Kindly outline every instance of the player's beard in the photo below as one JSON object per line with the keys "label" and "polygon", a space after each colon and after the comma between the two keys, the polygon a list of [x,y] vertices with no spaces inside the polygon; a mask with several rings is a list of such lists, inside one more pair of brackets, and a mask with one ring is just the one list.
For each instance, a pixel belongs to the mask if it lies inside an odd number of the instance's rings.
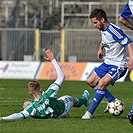
{"label": "player's beard", "polygon": [[104,30],[104,25],[101,21],[100,24],[99,30]]}

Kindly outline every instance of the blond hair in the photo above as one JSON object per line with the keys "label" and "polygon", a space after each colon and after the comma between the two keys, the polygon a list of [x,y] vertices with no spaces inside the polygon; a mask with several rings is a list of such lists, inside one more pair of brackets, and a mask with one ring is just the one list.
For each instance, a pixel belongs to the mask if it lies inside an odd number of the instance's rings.
{"label": "blond hair", "polygon": [[39,82],[35,81],[30,81],[27,86],[28,93],[32,95],[33,94],[36,92],[38,92],[40,90],[40,86]]}

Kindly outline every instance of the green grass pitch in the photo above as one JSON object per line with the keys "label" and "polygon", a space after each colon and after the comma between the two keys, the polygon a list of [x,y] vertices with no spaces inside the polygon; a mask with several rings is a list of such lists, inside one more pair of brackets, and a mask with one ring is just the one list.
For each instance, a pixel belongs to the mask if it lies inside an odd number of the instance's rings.
{"label": "green grass pitch", "polygon": [[[29,118],[21,120],[5,121],[0,121],[0,133],[133,133],[133,126],[129,125],[129,121],[126,117],[131,108],[131,106],[133,102],[133,82],[115,82],[117,83],[113,86],[114,87],[110,86],[108,88],[112,94],[113,94],[124,103],[125,107],[124,113],[122,115],[115,117],[111,115],[108,113],[102,113],[105,108],[107,104],[107,99],[106,101],[105,97],[95,112],[94,117],[93,119],[89,120],[82,120],[81,117],[90,106],[93,98],[94,90],[88,86],[86,82],[84,81],[65,81],[62,86],[62,87],[57,96],[57,98],[61,96],[66,94],[78,97],[81,97],[82,93],[86,88],[90,93],[90,103],[88,107],[83,106],[80,108],[72,108],[68,114],[69,115],[65,118],[59,119],[37,119]],[[13,113],[21,111],[22,109],[23,102],[27,100],[30,100],[31,98],[27,93],[25,87],[26,89],[26,85],[28,82],[28,80],[0,80],[0,116],[4,116],[9,115]],[[39,81],[43,90],[46,90],[48,87],[53,81],[49,81],[43,80],[45,81]]]}

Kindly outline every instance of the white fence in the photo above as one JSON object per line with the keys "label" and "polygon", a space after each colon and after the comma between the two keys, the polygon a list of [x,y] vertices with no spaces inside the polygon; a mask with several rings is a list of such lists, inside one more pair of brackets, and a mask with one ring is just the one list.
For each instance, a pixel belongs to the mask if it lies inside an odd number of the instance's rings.
{"label": "white fence", "polygon": [[24,55],[32,55],[34,54],[35,40],[34,40],[35,38],[34,29],[0,29],[0,45],[1,49],[0,54],[3,60],[18,60],[16,61],[24,60]]}
{"label": "white fence", "polygon": [[[35,50],[36,42],[36,37],[35,30],[37,29],[0,29],[0,58],[1,56],[4,61],[21,61],[28,60],[35,61],[36,59],[36,48]],[[66,29],[65,32],[65,45],[64,49],[65,53],[65,61],[89,62],[97,62],[97,51],[98,49],[101,36],[99,31],[96,29]],[[60,61],[61,53],[62,55],[61,46],[61,31],[40,31],[40,37],[39,35],[40,44],[39,42],[40,50],[40,61],[43,61],[44,51],[45,49],[50,48],[55,54],[58,61]],[[127,35],[131,38],[132,38],[132,31],[127,29],[128,30],[124,30]]]}

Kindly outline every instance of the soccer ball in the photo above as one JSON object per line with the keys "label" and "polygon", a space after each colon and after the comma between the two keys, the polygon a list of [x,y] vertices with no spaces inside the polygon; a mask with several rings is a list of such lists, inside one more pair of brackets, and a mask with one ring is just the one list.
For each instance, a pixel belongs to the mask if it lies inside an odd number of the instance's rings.
{"label": "soccer ball", "polygon": [[112,116],[117,116],[123,113],[124,111],[124,105],[120,100],[116,99],[117,100],[114,100],[109,103],[108,102],[107,108],[110,114],[114,115]]}

